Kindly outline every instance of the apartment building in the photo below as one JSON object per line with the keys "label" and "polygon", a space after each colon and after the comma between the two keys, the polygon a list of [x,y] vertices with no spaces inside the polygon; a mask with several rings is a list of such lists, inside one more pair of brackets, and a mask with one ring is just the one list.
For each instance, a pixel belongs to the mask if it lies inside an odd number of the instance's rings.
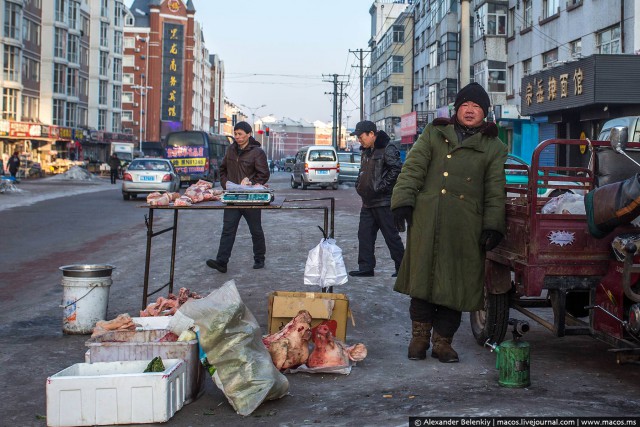
{"label": "apartment building", "polygon": [[372,49],[371,58],[371,114],[370,119],[375,123],[379,130],[384,130],[390,137],[392,141],[400,138],[399,126],[402,115],[411,111],[411,97],[413,69],[413,57],[411,40],[413,40],[413,13],[405,11],[395,20],[393,25],[387,30]]}
{"label": "apartment building", "polygon": [[413,50],[412,111],[403,115],[401,131],[403,145],[410,146],[419,136],[426,125],[437,117],[450,117],[449,104],[453,102],[458,88],[459,33],[458,2],[447,2],[440,0],[420,0],[413,3],[413,11],[415,26],[413,38]]}
{"label": "apartment building", "polygon": [[[402,149],[410,148],[427,124],[437,117],[450,117],[452,113],[452,106],[460,84],[460,10],[458,2],[439,0],[420,0],[413,3],[408,10],[412,17],[411,37],[405,42],[412,58],[411,75],[406,79],[411,83],[406,92],[411,94],[411,100],[407,99],[407,108],[394,126],[396,138],[399,132]],[[470,71],[471,80],[480,83],[487,91],[494,104],[504,102],[506,87],[506,32],[507,0],[472,0],[470,4]],[[379,95],[372,92],[371,103],[374,117]],[[376,81],[375,54],[372,58],[372,88]],[[402,16],[396,19],[394,25],[401,22]]]}
{"label": "apartment building", "polygon": [[393,2],[376,1],[370,8],[370,14],[372,18],[371,37],[369,44],[371,57],[370,74],[367,84],[370,96],[369,120],[373,121],[379,130],[385,131],[390,137],[392,141],[400,141],[400,124],[402,115],[411,111],[411,99],[413,68],[413,51],[412,47],[414,23],[414,17],[408,2],[397,1]]}
{"label": "apartment building", "polygon": [[[513,152],[528,159],[538,142],[551,138],[596,138],[603,123],[610,118],[640,114],[640,42],[640,1],[562,0],[508,0],[507,89],[505,104],[498,106],[496,115],[502,125],[509,130],[507,138]],[[557,162],[583,163],[584,153],[557,153]]]}
{"label": "apartment building", "polygon": [[212,100],[212,66],[209,53],[204,42],[202,26],[195,19],[196,10],[191,0],[134,0],[129,10],[124,30],[125,36],[124,75],[126,76],[123,127],[130,129],[137,141],[161,141],[170,131],[185,130],[211,130],[212,124],[211,110]]}
{"label": "apartment building", "polygon": [[224,63],[217,54],[213,54],[208,58],[211,65],[211,71],[210,92],[211,96],[210,109],[210,128],[212,133],[232,135],[232,127],[230,132],[226,130],[224,125],[231,122],[230,118],[225,113],[225,102],[223,82],[225,74]]}
{"label": "apartment building", "polygon": [[27,168],[33,163],[38,163],[45,169],[56,158],[75,160],[106,160],[111,139],[126,140],[130,137],[120,133],[120,107],[123,10],[125,10],[122,0],[37,0],[15,1],[0,1],[0,17],[4,23],[2,35],[3,51],[3,74],[0,82],[3,89],[2,119],[0,123],[0,149],[3,159],[12,151],[19,151]]}

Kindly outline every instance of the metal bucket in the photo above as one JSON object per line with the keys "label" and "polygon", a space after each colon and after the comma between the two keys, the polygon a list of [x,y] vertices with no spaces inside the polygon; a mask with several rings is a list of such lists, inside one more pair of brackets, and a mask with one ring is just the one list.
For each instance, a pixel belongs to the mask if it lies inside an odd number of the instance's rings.
{"label": "metal bucket", "polygon": [[111,274],[115,266],[104,264],[102,265],[70,265],[59,267],[63,274],[62,282],[63,290],[63,297],[61,307],[63,311],[63,332],[69,334],[90,334],[97,321],[106,319],[110,287],[112,283]]}

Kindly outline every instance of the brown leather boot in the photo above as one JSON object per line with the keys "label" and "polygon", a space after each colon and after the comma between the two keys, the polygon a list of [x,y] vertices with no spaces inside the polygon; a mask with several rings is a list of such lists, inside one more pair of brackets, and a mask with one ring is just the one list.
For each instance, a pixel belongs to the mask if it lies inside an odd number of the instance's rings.
{"label": "brown leather boot", "polygon": [[453,337],[443,337],[434,330],[433,335],[432,341],[433,345],[432,353],[432,357],[438,358],[440,362],[444,363],[448,363],[459,362],[459,358],[457,353],[451,346],[452,341]]}
{"label": "brown leather boot", "polygon": [[415,321],[412,321],[412,337],[408,349],[408,358],[411,360],[422,360],[426,358],[426,353],[430,345],[430,340],[432,324],[430,323],[423,323]]}

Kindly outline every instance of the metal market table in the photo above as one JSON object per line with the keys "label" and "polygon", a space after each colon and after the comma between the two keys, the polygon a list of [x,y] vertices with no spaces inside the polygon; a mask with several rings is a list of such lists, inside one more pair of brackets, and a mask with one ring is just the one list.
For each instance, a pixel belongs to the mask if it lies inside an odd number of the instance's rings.
{"label": "metal market table", "polygon": [[[324,229],[329,237],[334,238],[334,222],[335,198],[287,199],[283,197],[275,197],[274,201],[265,205],[244,205],[240,204],[228,205],[218,201],[196,203],[191,206],[157,206],[143,205],[138,207],[148,209],[148,213],[145,217],[145,224],[147,228],[147,233],[142,310],[146,309],[148,297],[153,295],[168,287],[168,293],[173,293],[175,259],[179,212],[184,210],[193,211],[202,211],[226,209],[252,209],[275,210],[324,210]],[[153,237],[172,231],[172,236],[169,281],[157,289],[149,292],[149,279],[152,241]],[[157,231],[153,229],[155,211],[173,211],[173,222],[171,226]],[[330,204],[296,205],[285,205],[294,202],[322,202],[327,200]]]}

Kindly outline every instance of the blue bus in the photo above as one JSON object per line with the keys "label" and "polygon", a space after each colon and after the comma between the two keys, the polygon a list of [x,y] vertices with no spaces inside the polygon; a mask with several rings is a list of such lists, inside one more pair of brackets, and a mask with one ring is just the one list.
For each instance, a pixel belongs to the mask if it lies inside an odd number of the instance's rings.
{"label": "blue bus", "polygon": [[202,131],[181,131],[168,134],[165,141],[165,157],[171,161],[181,177],[181,182],[190,184],[202,179],[210,181],[215,183],[220,177],[219,169],[228,147],[234,141],[231,136],[216,134],[212,134]]}

